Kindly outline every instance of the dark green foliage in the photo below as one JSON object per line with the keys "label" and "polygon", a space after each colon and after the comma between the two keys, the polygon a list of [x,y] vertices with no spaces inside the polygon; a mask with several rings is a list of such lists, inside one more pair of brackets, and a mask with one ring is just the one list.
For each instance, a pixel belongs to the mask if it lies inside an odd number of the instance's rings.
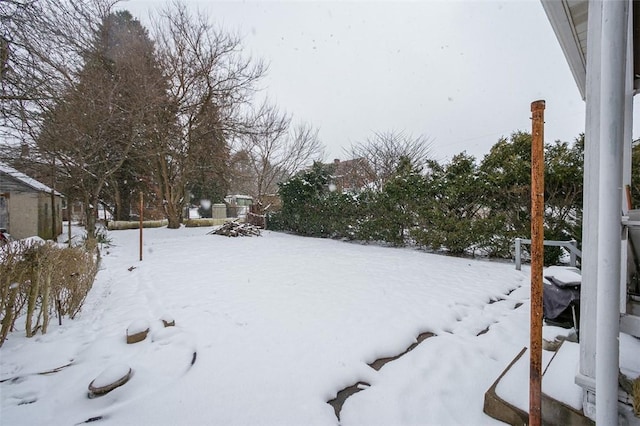
{"label": "dark green foliage", "polygon": [[[530,238],[530,172],[531,136],[524,132],[516,132],[508,138],[501,138],[479,165],[475,158],[463,152],[444,165],[431,160],[424,171],[414,167],[408,159],[401,158],[395,171],[380,190],[363,189],[357,195],[332,192],[328,190],[329,172],[327,166],[317,164],[310,170],[281,185],[282,211],[270,217],[270,229],[288,230],[303,235],[385,242],[397,246],[412,243],[434,250],[460,255],[482,252],[490,256],[512,257],[514,238]],[[580,240],[584,143],[582,136],[573,144],[558,142],[545,146],[545,238],[551,240]],[[545,247],[545,264],[556,263],[561,253],[559,248]]]}
{"label": "dark green foliage", "polygon": [[359,219],[360,206],[361,204],[360,199],[352,194],[346,193],[334,192],[326,193],[322,203],[323,220],[326,224],[325,227],[329,232],[329,237],[338,238],[357,239],[357,226]]}
{"label": "dark green foliage", "polygon": [[[545,147],[545,204],[546,208],[545,221],[545,239],[552,240],[569,240],[574,239],[581,243],[583,188],[583,166],[584,136],[578,137],[573,145],[558,141]],[[545,247],[545,264],[556,264],[561,253],[560,248],[556,247]]]}
{"label": "dark green foliage", "polygon": [[286,182],[279,184],[279,192],[283,205],[282,210],[276,214],[270,216],[269,225],[271,229],[282,230],[288,230],[302,235],[317,236],[326,236],[330,233],[327,227],[328,220],[323,215],[322,200],[327,191],[326,186],[329,178],[329,174],[320,163],[315,163],[310,170],[294,177]]}
{"label": "dark green foliage", "polygon": [[429,175],[426,203],[419,207],[420,217],[424,222],[412,232],[418,244],[436,249],[445,248],[455,254],[462,254],[470,248],[478,244],[483,233],[485,219],[480,216],[483,206],[484,183],[478,179],[478,172],[474,157],[462,153],[455,156],[449,164],[441,165],[434,161],[428,161]]}
{"label": "dark green foliage", "polygon": [[[515,132],[508,140],[503,138],[493,147],[480,166],[480,178],[485,184],[484,193],[487,197],[485,204],[489,220],[489,227],[493,229],[493,242],[483,245],[493,254],[499,256],[509,256],[514,237],[530,238],[530,183],[531,137],[529,133]],[[545,240],[569,240],[573,238],[580,242],[583,175],[583,154],[584,140],[582,136],[571,145],[560,141],[545,145]],[[560,248],[545,247],[545,264],[556,264],[561,253]],[[498,222],[502,220],[502,228]]]}
{"label": "dark green foliage", "polygon": [[363,229],[359,233],[360,238],[370,240],[378,240],[388,242],[399,247],[405,244],[409,231],[417,225],[419,206],[423,203],[426,192],[425,180],[420,170],[413,167],[408,158],[402,157],[394,174],[385,184],[381,192],[368,194],[370,203],[366,219],[361,225]]}
{"label": "dark green foliage", "polygon": [[528,133],[517,132],[511,135],[510,139],[502,138],[491,148],[490,153],[485,156],[479,168],[479,179],[485,183],[485,204],[488,217],[498,218],[503,224],[493,223],[491,227],[498,232],[498,237],[494,237],[491,245],[487,247],[490,252],[498,256],[506,256],[510,253],[514,238],[521,237],[528,238],[530,234],[530,179],[531,137]]}

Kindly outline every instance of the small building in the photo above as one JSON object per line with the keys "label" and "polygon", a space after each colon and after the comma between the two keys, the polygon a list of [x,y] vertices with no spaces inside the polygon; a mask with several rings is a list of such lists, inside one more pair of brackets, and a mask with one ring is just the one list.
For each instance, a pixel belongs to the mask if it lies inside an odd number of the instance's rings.
{"label": "small building", "polygon": [[229,195],[224,198],[227,208],[227,217],[245,218],[249,211],[250,206],[253,205],[253,197],[246,195],[235,194],[237,195]]}
{"label": "small building", "polygon": [[326,165],[330,173],[330,183],[337,192],[346,192],[357,193],[370,186],[375,179],[375,174],[366,158],[358,158],[342,161],[336,158],[334,162]]}
{"label": "small building", "polygon": [[53,239],[62,233],[62,194],[17,170],[3,163],[0,163],[0,228],[5,228],[14,239],[20,239],[32,236],[38,236],[45,239]]}

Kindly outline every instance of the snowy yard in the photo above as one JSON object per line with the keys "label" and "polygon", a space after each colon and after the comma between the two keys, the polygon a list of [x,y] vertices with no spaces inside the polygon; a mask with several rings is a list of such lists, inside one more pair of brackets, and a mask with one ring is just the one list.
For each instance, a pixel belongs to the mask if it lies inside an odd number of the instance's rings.
{"label": "snowy yard", "polygon": [[[99,275],[78,319],[53,325],[49,333],[27,340],[22,332],[13,332],[0,350],[1,425],[76,424],[92,419],[96,424],[215,425],[338,425],[333,407],[327,403],[342,389],[362,381],[371,385],[347,399],[340,414],[341,425],[454,425],[499,424],[482,413],[484,392],[528,341],[529,270],[515,271],[513,264],[446,257],[408,249],[397,249],[265,232],[262,237],[234,238],[206,235],[208,228],[184,228],[178,231],[163,228],[145,230],[144,261],[138,262],[138,231],[110,232],[114,245],[105,251]],[[130,381],[106,395],[90,399],[86,396],[89,383],[108,367],[124,363],[134,371]],[[151,327],[149,337],[140,343],[126,345],[126,330],[134,321],[148,321]],[[367,365],[377,359],[402,354],[423,331],[435,333],[410,352],[376,370]],[[163,328],[161,317],[175,318],[176,327]]]}

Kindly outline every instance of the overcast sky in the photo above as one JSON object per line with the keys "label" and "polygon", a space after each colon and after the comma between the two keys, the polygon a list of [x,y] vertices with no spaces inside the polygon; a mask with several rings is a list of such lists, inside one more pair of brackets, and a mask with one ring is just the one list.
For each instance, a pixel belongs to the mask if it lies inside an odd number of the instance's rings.
{"label": "overcast sky", "polygon": [[[262,82],[265,93],[296,120],[309,122],[320,129],[320,136],[327,149],[326,159],[346,158],[345,149],[355,142],[364,140],[375,131],[401,130],[431,138],[434,158],[444,161],[463,150],[481,159],[498,139],[516,130],[530,131],[530,103],[539,99],[546,99],[545,140],[549,142],[557,139],[571,141],[584,131],[584,105],[567,63],[539,1],[318,2],[232,1],[228,2],[185,0],[189,6],[207,11],[213,22],[244,37],[245,50],[269,63],[269,72]],[[126,0],[120,4],[146,24],[148,12],[164,4],[154,0]]]}

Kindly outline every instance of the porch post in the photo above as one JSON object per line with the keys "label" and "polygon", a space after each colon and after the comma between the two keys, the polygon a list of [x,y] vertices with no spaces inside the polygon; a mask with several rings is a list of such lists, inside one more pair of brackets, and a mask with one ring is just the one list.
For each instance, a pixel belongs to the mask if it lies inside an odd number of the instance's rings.
{"label": "porch post", "polygon": [[602,1],[591,1],[588,6],[588,29],[587,44],[586,85],[585,94],[586,106],[584,164],[583,232],[582,241],[582,274],[580,316],[580,368],[575,381],[583,387],[583,408],[585,415],[595,420],[595,364],[597,320],[596,316],[597,300],[596,288],[598,264],[598,249],[599,179],[600,112],[601,105],[600,88],[600,62],[602,15]]}
{"label": "porch post", "polygon": [[[634,77],[633,42],[633,14],[630,9],[628,16],[626,58],[625,90],[624,103],[624,124],[623,151],[622,186],[623,190],[622,209],[623,215],[627,216],[630,208],[634,208],[631,201],[631,192],[630,190],[632,169],[633,113]],[[628,284],[630,280],[629,259],[628,253],[629,247],[628,233],[623,231],[623,237],[621,243],[621,256],[620,299],[620,313],[626,313],[626,304]]]}
{"label": "porch post", "polygon": [[596,350],[596,423],[613,425],[618,423],[618,390],[620,305],[619,294],[621,251],[620,237],[621,233],[622,173],[622,159],[625,113],[625,87],[629,1],[604,1],[602,5],[601,86],[599,186],[599,196],[600,208],[598,219],[598,232],[597,311]]}

